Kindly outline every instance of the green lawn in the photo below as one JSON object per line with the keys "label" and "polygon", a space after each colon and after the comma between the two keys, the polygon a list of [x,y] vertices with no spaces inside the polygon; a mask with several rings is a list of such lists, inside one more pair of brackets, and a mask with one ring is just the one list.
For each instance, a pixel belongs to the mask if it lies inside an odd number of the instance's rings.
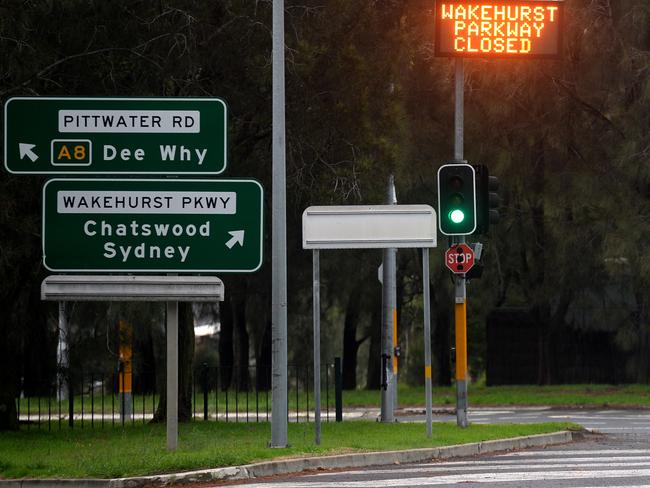
{"label": "green lawn", "polygon": [[[489,387],[477,385],[469,385],[469,406],[533,406],[604,407],[650,407],[650,385],[556,385],[546,386],[526,385]],[[346,407],[378,406],[379,402],[379,392],[362,390],[344,391],[343,400]],[[399,384],[398,401],[400,407],[422,407],[425,402],[423,387],[419,388]],[[437,407],[454,407],[456,402],[455,387],[435,387],[433,391],[433,404]]]}
{"label": "green lawn", "polygon": [[[533,406],[537,405],[593,407],[650,407],[650,385],[568,385],[536,386],[528,385],[487,387],[478,385],[469,385],[469,406],[503,406],[512,405]],[[271,410],[270,397],[266,392],[219,392],[211,391],[208,396],[208,410],[211,416],[217,413],[223,415],[228,411],[229,418],[234,419],[236,415],[245,420],[247,410],[251,419],[266,420],[266,412]],[[109,395],[104,397],[85,395],[75,397],[74,410],[78,414],[83,410],[87,416],[93,410],[95,414],[119,412],[119,397]],[[49,410],[54,418],[60,410],[65,415],[69,409],[66,401],[60,404],[55,400],[33,398],[28,401],[24,399],[19,402],[21,415],[47,415]],[[355,390],[343,392],[344,407],[379,407],[380,391]],[[425,404],[424,388],[399,384],[399,407],[421,407]],[[294,389],[289,394],[289,414],[295,414],[297,408],[301,411],[314,408],[313,393],[300,389],[297,395]],[[455,387],[438,387],[433,389],[433,406],[438,407],[455,407]],[[134,409],[137,414],[154,412],[158,397],[134,395]],[[326,409],[325,403],[328,399],[331,415],[334,407],[334,392],[330,391],[328,396],[322,391],[322,408]],[[203,393],[196,393],[194,411],[201,417],[203,410]]]}
{"label": "green lawn", "polygon": [[140,475],[244,464],[278,457],[343,453],[347,452],[403,449],[440,446],[559,431],[577,426],[566,423],[554,423],[530,425],[472,425],[466,429],[460,429],[454,424],[434,424],[432,440],[426,438],[424,424],[403,423],[385,424],[374,422],[355,422],[322,424],[322,446],[316,447],[313,441],[313,424],[289,424],[289,449],[270,449],[266,447],[270,437],[270,423],[241,424],[206,422],[194,422],[180,425],[179,450],[174,453],[165,452],[165,425],[139,425],[126,429],[39,431],[33,430],[0,434],[0,478],[44,477],[90,477],[107,478]]}

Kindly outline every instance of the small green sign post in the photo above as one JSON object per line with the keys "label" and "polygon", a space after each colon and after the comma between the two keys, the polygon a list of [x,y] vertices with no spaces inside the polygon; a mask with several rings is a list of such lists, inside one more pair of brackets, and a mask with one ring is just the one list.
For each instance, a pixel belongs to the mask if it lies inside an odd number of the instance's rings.
{"label": "small green sign post", "polygon": [[257,181],[248,179],[217,180],[53,179],[46,183],[43,190],[43,262],[48,270],[60,272],[167,272],[182,273],[253,272],[260,268],[262,261],[263,189]]}
{"label": "small green sign post", "polygon": [[218,175],[226,169],[227,139],[226,131],[227,107],[223,100],[214,98],[89,98],[18,97],[7,100],[4,109],[4,165],[9,172],[25,174],[146,175]]}

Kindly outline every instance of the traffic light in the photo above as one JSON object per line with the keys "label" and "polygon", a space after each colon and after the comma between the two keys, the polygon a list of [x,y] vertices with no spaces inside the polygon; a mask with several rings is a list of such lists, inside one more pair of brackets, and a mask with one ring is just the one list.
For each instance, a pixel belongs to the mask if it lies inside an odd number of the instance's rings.
{"label": "traffic light", "polygon": [[498,223],[499,218],[499,213],[498,208],[500,203],[500,199],[497,192],[499,185],[498,177],[490,176],[488,167],[484,165],[475,165],[477,202],[476,204],[477,210],[477,226],[475,234],[487,234],[490,224]]}
{"label": "traffic light", "polygon": [[438,171],[438,215],[440,232],[446,235],[469,235],[475,231],[477,222],[476,217],[476,202],[475,169],[469,164],[447,164],[440,167]]}

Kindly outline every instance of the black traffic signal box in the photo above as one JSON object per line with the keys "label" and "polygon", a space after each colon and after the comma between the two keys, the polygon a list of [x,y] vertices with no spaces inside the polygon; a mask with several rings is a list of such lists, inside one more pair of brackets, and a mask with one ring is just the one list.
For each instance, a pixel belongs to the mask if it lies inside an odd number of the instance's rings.
{"label": "black traffic signal box", "polygon": [[499,182],[498,178],[494,176],[490,176],[488,167],[485,165],[474,165],[476,177],[476,200],[477,224],[475,234],[487,234],[490,224],[496,224],[499,219],[499,213],[498,208],[500,203],[500,199],[497,191],[499,187]]}
{"label": "black traffic signal box", "polygon": [[470,164],[445,164],[438,169],[438,209],[439,229],[442,234],[449,235],[471,235],[476,229],[477,223],[475,170]]}

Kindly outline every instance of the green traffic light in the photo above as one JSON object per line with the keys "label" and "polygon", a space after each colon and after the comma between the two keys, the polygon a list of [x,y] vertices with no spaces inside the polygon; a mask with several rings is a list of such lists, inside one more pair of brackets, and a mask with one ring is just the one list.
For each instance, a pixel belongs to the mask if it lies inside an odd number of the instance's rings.
{"label": "green traffic light", "polygon": [[443,165],[438,169],[438,209],[439,229],[442,234],[449,235],[470,235],[476,230],[476,173],[472,165],[451,163]]}
{"label": "green traffic light", "polygon": [[465,215],[463,211],[459,209],[454,209],[456,210],[452,210],[449,214],[449,217],[452,222],[456,224],[459,224],[463,222],[465,218]]}

